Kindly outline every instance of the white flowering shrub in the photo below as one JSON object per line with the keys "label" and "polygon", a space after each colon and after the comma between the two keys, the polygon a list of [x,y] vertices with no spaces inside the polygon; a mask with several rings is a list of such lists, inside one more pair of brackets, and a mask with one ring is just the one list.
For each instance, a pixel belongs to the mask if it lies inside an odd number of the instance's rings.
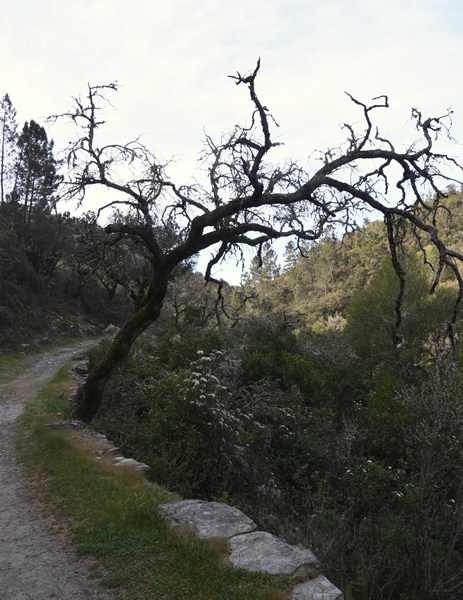
{"label": "white flowering shrub", "polygon": [[[161,346],[160,357],[152,346],[137,351],[134,359],[109,385],[100,420],[107,433],[130,454],[150,464],[155,480],[187,496],[211,498],[230,498],[255,514],[267,515],[287,502],[288,487],[317,457],[305,438],[304,425],[307,419],[298,394],[291,391],[282,391],[277,384],[267,379],[252,383],[243,381],[242,350],[208,349],[195,348],[195,342],[175,336]],[[163,368],[167,364],[178,368]]]}
{"label": "white flowering shrub", "polygon": [[[206,353],[199,349],[194,361],[185,369],[167,374],[163,379],[145,383],[145,394],[149,395],[151,408],[149,414],[151,449],[145,458],[153,468],[156,479],[186,494],[204,497],[232,497],[248,506],[252,500],[265,508],[281,500],[282,494],[279,487],[282,476],[289,477],[288,465],[284,463],[285,448],[292,446],[297,418],[284,395],[268,382],[251,386],[240,385],[239,361],[231,352],[217,350]],[[294,451],[287,454],[294,459]]]}

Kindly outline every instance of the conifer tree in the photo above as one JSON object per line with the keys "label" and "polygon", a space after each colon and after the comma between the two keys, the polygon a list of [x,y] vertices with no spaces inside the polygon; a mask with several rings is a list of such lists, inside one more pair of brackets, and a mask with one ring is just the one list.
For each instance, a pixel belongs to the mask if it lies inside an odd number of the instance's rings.
{"label": "conifer tree", "polygon": [[45,129],[33,120],[25,123],[17,142],[17,158],[15,166],[15,178],[14,187],[10,199],[22,206],[21,238],[24,240],[30,227],[34,209],[41,211],[50,211],[55,207],[56,201],[55,193],[62,178],[57,174],[58,164],[53,155],[53,140],[49,141]]}

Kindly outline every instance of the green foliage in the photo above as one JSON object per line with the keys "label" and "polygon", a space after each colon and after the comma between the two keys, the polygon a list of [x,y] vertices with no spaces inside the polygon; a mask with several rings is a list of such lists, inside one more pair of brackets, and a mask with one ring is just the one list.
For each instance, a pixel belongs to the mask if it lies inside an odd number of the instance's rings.
{"label": "green foliage", "polygon": [[268,379],[277,382],[281,389],[287,391],[295,387],[308,403],[315,404],[322,400],[322,389],[320,377],[314,367],[312,362],[299,346],[296,337],[286,328],[266,322],[248,330],[248,342],[243,358],[243,376],[245,381],[252,382]]}
{"label": "green foliage", "polygon": [[158,505],[171,500],[169,494],[159,486],[150,486],[135,472],[117,470],[95,461],[93,454],[82,444],[76,446],[63,431],[46,427],[47,422],[61,415],[58,405],[51,411],[57,391],[66,392],[69,382],[69,374],[62,373],[40,393],[41,398],[32,402],[27,409],[27,417],[22,419],[19,439],[20,453],[26,467],[33,470],[43,496],[53,507],[55,517],[66,522],[80,554],[91,557],[94,572],[105,587],[115,588],[128,600],[162,597],[171,600],[188,600],[192,598],[245,600],[252,598],[263,600],[277,600],[283,598],[286,590],[292,584],[287,579],[249,573],[224,565],[223,556],[226,550],[225,544],[198,540],[194,535],[180,534],[169,528],[158,512]]}
{"label": "green foliage", "polygon": [[52,208],[56,199],[54,195],[62,178],[57,175],[58,164],[53,155],[53,141],[49,141],[45,129],[32,119],[30,122],[26,122],[17,140],[17,161],[15,167],[15,182],[9,200],[13,202],[22,204],[24,208],[24,224],[29,223],[31,218],[32,212],[36,206],[43,210],[48,207]]}
{"label": "green foliage", "polygon": [[165,336],[160,339],[155,338],[154,343],[148,346],[146,351],[153,354],[166,369],[175,370],[188,367],[193,360],[197,359],[197,353],[200,351],[207,353],[224,348],[227,343],[225,334],[219,330],[214,329],[210,330],[197,330],[193,328],[185,335],[175,334]]}
{"label": "green foliage", "polygon": [[281,273],[271,267],[274,261],[265,253],[260,278],[257,271],[247,285],[248,291],[252,291],[258,296],[252,303],[253,313],[263,316],[272,312],[278,312],[294,319],[315,330],[339,328],[345,315],[347,306],[354,290],[364,286],[387,254],[387,241],[383,224],[376,222],[367,225],[355,233],[347,235],[341,240],[328,234],[316,243],[308,247],[301,246],[302,255],[290,244],[287,249],[286,269]]}
{"label": "green foliage", "polygon": [[[295,351],[296,343],[291,337],[276,343],[277,352],[284,352],[267,363],[273,370],[249,373],[249,356],[254,367],[262,362],[255,362],[254,337],[249,338],[249,347],[233,347],[234,336],[220,337],[224,350],[195,349],[217,341],[217,335],[212,333],[199,339],[195,335],[169,336],[155,344],[147,338],[135,352],[136,361],[131,360],[109,385],[97,423],[120,445],[152,466],[155,479],[185,495],[205,497],[232,497],[244,506],[258,504],[263,514],[272,506],[284,503],[284,496],[301,472],[323,461],[320,438],[323,432],[316,430],[303,393],[314,399],[314,389],[320,382],[311,362]],[[285,360],[284,367],[292,369],[283,382],[275,368],[282,356]],[[291,374],[296,378],[286,390],[284,386]],[[276,340],[275,336],[268,335],[268,340]]]}
{"label": "green foliage", "polygon": [[376,459],[386,461],[389,466],[398,466],[404,454],[405,446],[404,431],[411,418],[409,409],[403,398],[399,395],[400,387],[398,379],[384,378],[379,381],[363,403],[357,407],[356,421],[365,433],[365,437],[362,441],[366,455]]}
{"label": "green foliage", "polygon": [[[461,377],[449,358],[439,353],[439,362],[424,372],[421,384],[406,385],[395,376],[376,377],[370,388],[360,381],[365,373],[339,333],[297,336],[273,322],[256,322],[227,336],[223,331],[218,339],[223,349],[202,351],[193,331],[155,341],[147,336],[106,393],[104,408],[97,422],[118,444],[153,467],[155,479],[187,496],[222,499],[240,506],[265,528],[312,548],[328,567],[328,574],[349,596],[358,600],[400,598],[429,600],[440,597],[431,590],[450,587],[450,580],[463,569],[460,504],[463,499],[461,485],[463,422],[461,411]],[[200,342],[214,344],[212,333]]]}
{"label": "green foliage", "polygon": [[60,165],[54,156],[53,141],[48,139],[45,129],[34,120],[27,121],[18,135],[15,110],[7,93],[0,102],[0,335],[4,347],[15,348],[34,339],[68,333],[75,328],[75,322],[96,319],[103,325],[119,321],[127,315],[130,302],[125,295],[126,291],[122,284],[116,284],[117,290],[109,300],[103,283],[97,276],[96,262],[101,258],[101,245],[89,245],[89,230],[93,230],[100,243],[106,234],[87,217],[73,218],[67,213],[58,214],[56,205],[61,177],[58,172]]}
{"label": "green foliage", "polygon": [[386,396],[373,398],[366,409],[361,407],[354,444],[339,491],[343,490],[346,501],[338,505],[337,512],[344,503],[343,524],[336,541],[345,555],[344,545],[350,548],[351,565],[367,564],[368,568],[358,572],[355,578],[356,597],[438,598],[442,597],[457,598],[458,594],[451,591],[454,585],[456,591],[462,584],[463,561],[461,531],[461,515],[456,506],[461,500],[462,437],[461,376],[449,360],[440,355],[438,364],[420,386],[404,388],[389,397],[391,414],[387,415]]}
{"label": "green foliage", "polygon": [[401,308],[401,321],[398,332],[402,340],[399,347],[394,344],[393,336],[397,317],[395,309],[399,292],[399,281],[390,260],[385,260],[366,286],[355,294],[349,306],[347,323],[345,330],[354,348],[361,358],[363,363],[370,373],[378,372],[393,373],[400,369],[400,365],[408,369],[432,356],[432,346],[442,338],[452,314],[452,309],[456,296],[455,290],[450,287],[441,286],[430,296],[431,285],[430,274],[416,258],[409,256],[404,261],[406,273],[405,293]]}

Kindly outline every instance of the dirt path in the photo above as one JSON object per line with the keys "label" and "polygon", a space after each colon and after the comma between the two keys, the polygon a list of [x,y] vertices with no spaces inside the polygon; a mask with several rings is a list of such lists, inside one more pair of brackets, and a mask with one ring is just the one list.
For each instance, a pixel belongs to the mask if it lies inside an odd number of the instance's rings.
{"label": "dirt path", "polygon": [[88,342],[77,345],[62,347],[28,360],[27,371],[19,377],[0,384],[0,600],[87,600],[94,599],[105,600],[113,598],[107,591],[98,588],[90,578],[84,563],[77,558],[66,539],[56,533],[52,523],[41,512],[40,508],[31,495],[29,486],[16,459],[14,447],[14,422],[21,412],[25,403],[43,382],[50,378],[66,361],[89,344]]}

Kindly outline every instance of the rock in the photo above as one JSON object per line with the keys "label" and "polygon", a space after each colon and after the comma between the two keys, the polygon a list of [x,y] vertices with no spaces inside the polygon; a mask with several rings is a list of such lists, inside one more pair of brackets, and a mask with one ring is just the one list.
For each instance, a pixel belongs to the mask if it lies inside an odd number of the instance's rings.
{"label": "rock", "polygon": [[150,470],[150,466],[144,463],[134,460],[136,459],[121,457],[115,457],[112,463],[115,466],[130,467],[134,467],[136,471],[142,472],[146,472]]}
{"label": "rock", "polygon": [[86,425],[83,421],[75,419],[74,420],[70,420],[67,422],[69,426],[73,428],[82,429],[86,427]]}
{"label": "rock", "polygon": [[106,435],[104,434],[99,433],[97,432],[91,431],[90,430],[89,435],[92,439],[96,441],[107,442],[109,441]]}
{"label": "rock", "polygon": [[98,334],[98,329],[96,326],[92,325],[86,325],[85,328],[85,333],[88,335],[97,336]]}
{"label": "rock", "polygon": [[212,538],[230,538],[236,535],[254,531],[257,526],[252,520],[239,510],[223,503],[198,500],[183,500],[161,505],[159,508],[161,512],[169,521],[173,527],[190,527],[197,533],[198,537],[205,539]]}
{"label": "rock", "polygon": [[230,540],[230,561],[235,567],[254,572],[261,572],[278,575],[291,575],[300,569],[307,567],[317,567],[320,563],[311,551],[299,545],[291,545],[274,535],[267,532],[255,531],[256,532],[236,536]]}
{"label": "rock", "polygon": [[81,377],[85,377],[89,374],[90,362],[88,358],[80,361],[72,367],[71,371],[76,375],[80,376]]}
{"label": "rock", "polygon": [[[95,452],[98,456],[105,455],[109,455],[113,458],[113,462],[118,458],[123,458],[123,457],[120,453],[120,449],[117,447],[107,446],[105,447],[96,449]],[[120,455],[118,456],[112,456],[114,455]]]}
{"label": "rock", "polygon": [[110,324],[103,330],[102,334],[105,336],[111,337],[115,335],[119,328],[112,324]]}
{"label": "rock", "polygon": [[307,581],[295,587],[290,596],[290,600],[343,600],[344,597],[341,591],[332,584],[327,578],[322,575],[320,575],[315,578]]}
{"label": "rock", "polygon": [[70,391],[68,398],[69,399],[69,403],[72,407],[76,407],[79,403],[81,398],[81,392],[82,394],[81,388],[78,384],[74,389]]}
{"label": "rock", "polygon": [[62,421],[58,422],[50,423],[46,426],[57,429],[58,428],[63,428],[82,429],[86,427],[85,423],[81,421],[77,420],[70,420],[66,421]]}

